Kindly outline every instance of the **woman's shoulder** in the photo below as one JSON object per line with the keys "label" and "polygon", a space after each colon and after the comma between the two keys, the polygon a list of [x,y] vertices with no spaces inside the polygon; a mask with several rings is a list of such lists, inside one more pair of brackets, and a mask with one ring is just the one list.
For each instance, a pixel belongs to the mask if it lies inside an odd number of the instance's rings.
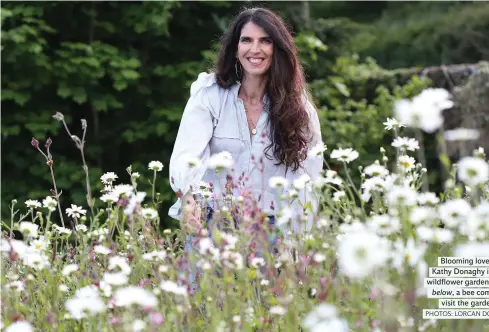
{"label": "woman's shoulder", "polygon": [[225,88],[220,86],[217,82],[216,78],[216,74],[212,72],[208,73],[209,72],[201,72],[191,86],[191,96],[197,95],[200,91],[204,91],[208,94],[216,96],[218,95],[221,96],[231,90],[231,88]]}

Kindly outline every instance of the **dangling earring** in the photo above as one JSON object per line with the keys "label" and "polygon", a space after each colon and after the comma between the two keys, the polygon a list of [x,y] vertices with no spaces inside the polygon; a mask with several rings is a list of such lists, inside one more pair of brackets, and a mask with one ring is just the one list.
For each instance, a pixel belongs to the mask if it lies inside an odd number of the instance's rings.
{"label": "dangling earring", "polygon": [[237,57],[236,59],[235,68],[236,74],[236,78],[237,76],[238,80],[241,80],[241,78],[238,72],[238,63],[239,61]]}

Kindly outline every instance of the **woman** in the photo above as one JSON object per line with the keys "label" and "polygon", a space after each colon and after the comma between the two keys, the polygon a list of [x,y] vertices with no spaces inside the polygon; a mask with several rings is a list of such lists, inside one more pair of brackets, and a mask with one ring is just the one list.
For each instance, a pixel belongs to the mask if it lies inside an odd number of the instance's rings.
{"label": "woman", "polygon": [[[279,205],[277,190],[268,186],[269,178],[280,176],[291,182],[307,173],[312,179],[320,175],[323,165],[322,158],[307,159],[308,149],[322,142],[319,121],[316,111],[308,96],[304,77],[292,36],[283,21],[270,10],[259,8],[245,10],[239,14],[223,36],[214,74],[201,73],[191,87],[190,97],[183,114],[170,163],[171,186],[179,198],[176,204],[171,207],[169,215],[182,221],[188,230],[195,232],[201,227],[201,208],[196,202],[193,194],[198,188],[201,181],[212,183],[215,199],[208,201],[210,214],[219,206],[219,201],[225,194],[225,185],[229,180],[224,173],[207,168],[209,158],[219,152],[227,151],[232,155],[235,179],[247,179],[248,188],[264,213],[273,216]],[[202,161],[200,165],[189,168],[189,160],[196,157]],[[232,196],[236,197],[242,194],[242,188],[232,187]],[[303,210],[297,203],[294,210],[299,215]],[[300,225],[292,223],[293,231],[299,231]]]}

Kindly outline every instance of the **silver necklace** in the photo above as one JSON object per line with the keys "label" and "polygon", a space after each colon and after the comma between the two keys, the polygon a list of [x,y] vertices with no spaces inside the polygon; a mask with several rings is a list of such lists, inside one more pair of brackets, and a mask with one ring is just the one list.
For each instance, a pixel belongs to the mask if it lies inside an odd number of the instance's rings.
{"label": "silver necklace", "polygon": [[257,131],[256,126],[257,128],[257,123],[256,125],[250,117],[248,117],[248,110],[246,106],[247,105],[244,105],[246,116],[246,117],[249,123],[250,121],[253,126],[253,127],[251,131],[252,135],[256,135]]}

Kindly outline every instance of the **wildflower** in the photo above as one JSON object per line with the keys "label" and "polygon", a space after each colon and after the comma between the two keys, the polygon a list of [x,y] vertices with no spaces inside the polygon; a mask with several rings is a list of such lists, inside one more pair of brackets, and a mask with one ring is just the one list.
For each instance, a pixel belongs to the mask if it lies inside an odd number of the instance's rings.
{"label": "wildflower", "polygon": [[398,148],[402,148],[403,150],[407,150],[414,151],[418,149],[419,149],[419,143],[416,139],[412,138],[404,137],[398,137],[396,138],[395,138],[392,144],[392,146]]}
{"label": "wildflower", "polygon": [[122,195],[124,195],[128,197],[133,193],[134,189],[132,185],[124,184],[119,184],[114,187],[111,192],[114,195],[118,198]]}
{"label": "wildflower", "polygon": [[307,314],[303,322],[304,327],[308,330],[312,332],[319,331],[328,331],[343,332],[349,331],[347,323],[343,320],[338,318],[336,309],[333,305],[322,303],[317,306],[314,310]]}
{"label": "wildflower", "polygon": [[447,229],[436,228],[432,228],[424,226],[420,226],[415,229],[417,234],[420,239],[429,243],[431,242],[438,243],[447,243],[453,240],[453,232]]}
{"label": "wildflower", "polygon": [[64,266],[62,270],[62,274],[63,276],[67,276],[74,272],[78,270],[78,265],[76,264],[69,264],[65,266]]}
{"label": "wildflower", "polygon": [[405,125],[395,119],[391,118],[387,118],[387,121],[383,123],[385,126],[385,128],[383,129],[388,130],[397,129],[403,127],[405,127]]}
{"label": "wildflower", "polygon": [[132,331],[135,332],[143,331],[146,327],[147,324],[143,320],[137,319],[132,323]]}
{"label": "wildflower", "polygon": [[431,133],[437,130],[442,125],[444,120],[441,113],[443,110],[453,107],[453,102],[448,99],[452,96],[444,89],[425,89],[417,96],[410,100],[403,99],[396,102],[395,107],[396,118],[401,122],[410,127],[420,128],[426,132]]}
{"label": "wildflower", "polygon": [[122,272],[117,272],[113,273],[105,272],[102,279],[104,283],[108,285],[121,286],[127,284],[129,280],[127,274],[126,274]]}
{"label": "wildflower", "polygon": [[100,198],[101,201],[107,203],[107,202],[112,203],[116,203],[119,199],[120,198],[116,195],[112,193],[107,193],[103,195]]}
{"label": "wildflower", "polygon": [[211,156],[208,162],[208,168],[213,169],[219,170],[224,169],[228,169],[232,167],[233,165],[233,159],[231,153],[227,151],[222,151]]}
{"label": "wildflower", "polygon": [[34,200],[28,199],[30,200],[26,200],[25,203],[26,206],[31,209],[40,208],[42,206],[40,202],[36,200]]}
{"label": "wildflower", "polygon": [[479,138],[481,133],[477,130],[473,129],[461,128],[451,130],[447,130],[444,135],[445,139],[448,141],[460,141],[475,140]]}
{"label": "wildflower", "polygon": [[108,172],[104,174],[103,174],[100,179],[101,179],[102,183],[106,185],[110,185],[119,177],[113,172]]}
{"label": "wildflower", "polygon": [[377,163],[375,163],[365,167],[364,172],[366,175],[374,177],[376,176],[383,177],[389,174],[389,171],[383,166]]}
{"label": "wildflower", "polygon": [[324,254],[320,253],[315,253],[313,256],[313,260],[318,263],[320,263],[324,261],[325,261],[326,257]]}
{"label": "wildflower", "polygon": [[151,161],[148,165],[148,169],[153,171],[158,172],[162,170],[164,166],[163,165],[160,161]]}
{"label": "wildflower", "polygon": [[338,202],[342,199],[341,198],[345,197],[346,195],[347,194],[343,191],[335,191],[337,192],[333,193],[333,201]]}
{"label": "wildflower", "polygon": [[417,245],[411,236],[404,245],[403,240],[399,239],[394,243],[394,250],[392,253],[392,263],[395,268],[399,270],[403,271],[403,266],[406,261],[409,266],[413,267],[417,265],[419,261],[423,258],[427,248],[427,245],[424,243]]}
{"label": "wildflower", "polygon": [[87,226],[82,224],[79,224],[75,226],[76,231],[82,233],[84,233],[88,231],[88,230]]}
{"label": "wildflower", "polygon": [[24,264],[25,265],[33,268],[37,270],[41,270],[50,266],[49,258],[41,252],[37,251],[25,251],[21,257]]}
{"label": "wildflower", "polygon": [[383,236],[387,236],[399,231],[401,226],[399,219],[394,217],[390,217],[389,215],[375,215],[368,220],[367,224],[368,228],[379,235]]}
{"label": "wildflower", "polygon": [[187,156],[186,158],[186,162],[189,168],[199,168],[202,164],[201,160],[199,158],[192,156]]}
{"label": "wildflower", "polygon": [[476,157],[483,159],[487,156],[486,155],[484,151],[484,148],[482,147],[477,147],[479,148],[473,151],[473,156]]}
{"label": "wildflower", "polygon": [[336,149],[332,151],[331,156],[332,159],[336,159],[343,162],[349,163],[358,158],[359,154],[359,153],[351,148],[342,149],[340,148],[341,149]]}
{"label": "wildflower", "polygon": [[439,206],[439,211],[440,217],[444,224],[448,227],[456,227],[461,223],[466,221],[472,209],[469,203],[462,199],[454,199],[444,203]]}
{"label": "wildflower", "polygon": [[93,285],[89,285],[82,288],[77,291],[74,298],[67,300],[65,304],[66,308],[69,313],[71,318],[79,319],[94,315],[101,312],[105,311],[106,307],[104,303],[101,299],[98,292],[97,288]]}
{"label": "wildflower", "polygon": [[400,204],[406,206],[414,206],[417,202],[417,192],[413,189],[407,186],[395,186],[390,189],[387,195],[387,200],[391,206],[396,206]]}
{"label": "wildflower", "polygon": [[151,312],[149,315],[149,317],[152,323],[156,325],[159,325],[163,323],[164,322],[164,318],[162,314],[158,312]]}
{"label": "wildflower", "polygon": [[140,287],[134,286],[129,286],[127,287],[118,289],[114,295],[114,301],[116,306],[125,307],[130,306],[134,304],[138,305],[142,307],[154,307],[158,305],[158,301],[155,295],[151,292]]}
{"label": "wildflower", "polygon": [[341,237],[338,248],[338,254],[340,270],[348,277],[361,279],[369,275],[373,270],[375,268],[385,263],[388,257],[388,251],[386,250],[385,243],[375,234],[369,231],[365,231],[363,232],[358,232],[348,233]]}
{"label": "wildflower", "polygon": [[272,306],[270,309],[270,314],[274,315],[283,316],[287,313],[287,309],[282,306],[278,306]]}
{"label": "wildflower", "polygon": [[155,220],[158,216],[158,212],[155,210],[151,208],[145,208],[141,210],[141,213],[144,218],[150,220]]}
{"label": "wildflower", "polygon": [[385,184],[385,180],[377,176],[368,179],[364,181],[361,186],[363,190],[362,195],[362,199],[367,203],[370,199],[373,191],[374,192],[382,192],[384,191],[386,186]]}
{"label": "wildflower", "polygon": [[314,159],[317,157],[322,156],[323,152],[327,150],[327,146],[322,142],[320,142],[317,144],[308,151],[308,159]]}
{"label": "wildflower", "polygon": [[146,196],[146,192],[139,192],[135,194],[134,192],[131,192],[129,196],[129,201],[127,205],[124,210],[125,215],[132,215],[137,206],[143,201]]}
{"label": "wildflower", "polygon": [[278,214],[278,219],[277,217],[276,224],[277,226],[281,226],[287,224],[293,216],[293,212],[291,208],[287,207],[283,207]]}
{"label": "wildflower", "polygon": [[5,330],[5,332],[32,332],[35,330],[34,329],[30,323],[26,321],[17,321],[8,326]]}
{"label": "wildflower", "polygon": [[39,239],[31,241],[31,248],[34,250],[39,250],[41,251],[47,248],[48,241],[47,240],[44,236],[40,236]]}
{"label": "wildflower", "polygon": [[436,195],[435,193],[429,192],[425,192],[423,193],[418,193],[417,199],[419,204],[422,205],[435,205],[439,203],[439,199]]}
{"label": "wildflower", "polygon": [[251,264],[252,267],[257,268],[265,266],[266,262],[265,261],[262,257],[256,257],[252,259]]}
{"label": "wildflower", "polygon": [[58,287],[59,291],[62,292],[68,292],[69,290],[68,286],[67,286],[64,284],[60,284]]}
{"label": "wildflower", "polygon": [[138,172],[135,172],[131,173],[131,179],[134,180],[138,179],[140,177],[140,173]]}
{"label": "wildflower", "polygon": [[119,256],[112,256],[114,257],[110,257],[108,267],[109,270],[119,268],[121,272],[127,275],[131,273],[131,268],[128,263],[126,258]]}
{"label": "wildflower", "polygon": [[166,257],[166,252],[164,251],[151,251],[153,252],[146,253],[142,255],[142,258],[145,260],[151,261],[156,260],[164,260]]}
{"label": "wildflower", "polygon": [[310,182],[311,179],[309,175],[305,174],[303,174],[298,178],[293,181],[293,185],[296,190],[303,190],[308,182]]}
{"label": "wildflower", "polygon": [[263,279],[262,281],[261,279],[260,285],[267,286],[269,285],[269,280],[265,279]]}
{"label": "wildflower", "polygon": [[34,238],[38,236],[38,230],[39,226],[31,222],[21,222],[19,226],[19,231],[25,236],[30,238]]}
{"label": "wildflower", "polygon": [[485,182],[489,180],[489,166],[487,162],[480,158],[474,157],[464,157],[457,163],[458,167],[457,171],[459,179],[467,184],[474,186]]}
{"label": "wildflower", "polygon": [[489,202],[483,202],[474,208],[469,214],[468,219],[466,223],[462,223],[460,229],[461,233],[469,236],[469,239],[485,239],[486,235],[489,231]]}
{"label": "wildflower", "polygon": [[174,282],[172,281],[167,280],[163,280],[160,284],[160,288],[164,291],[178,295],[185,296],[187,296],[187,291],[185,287],[179,286]]}
{"label": "wildflower", "polygon": [[414,225],[418,225],[423,223],[428,225],[433,223],[438,217],[438,215],[435,209],[431,207],[426,206],[422,206],[420,207],[416,207],[411,211],[410,218],[410,222]]}
{"label": "wildflower", "polygon": [[42,201],[43,207],[44,207],[48,209],[48,210],[52,212],[55,211],[55,210],[57,206],[57,201],[50,196],[48,196]]}
{"label": "wildflower", "polygon": [[398,160],[398,164],[404,171],[408,171],[414,168],[416,162],[414,158],[406,155],[401,155],[403,156],[399,156]]}
{"label": "wildflower", "polygon": [[71,204],[71,208],[67,208],[66,211],[67,215],[73,218],[80,218],[81,215],[85,215],[86,214],[86,210],[81,207]]}
{"label": "wildflower", "polygon": [[98,254],[105,255],[107,255],[111,253],[111,250],[101,245],[97,245],[95,246],[94,247],[94,252]]}

